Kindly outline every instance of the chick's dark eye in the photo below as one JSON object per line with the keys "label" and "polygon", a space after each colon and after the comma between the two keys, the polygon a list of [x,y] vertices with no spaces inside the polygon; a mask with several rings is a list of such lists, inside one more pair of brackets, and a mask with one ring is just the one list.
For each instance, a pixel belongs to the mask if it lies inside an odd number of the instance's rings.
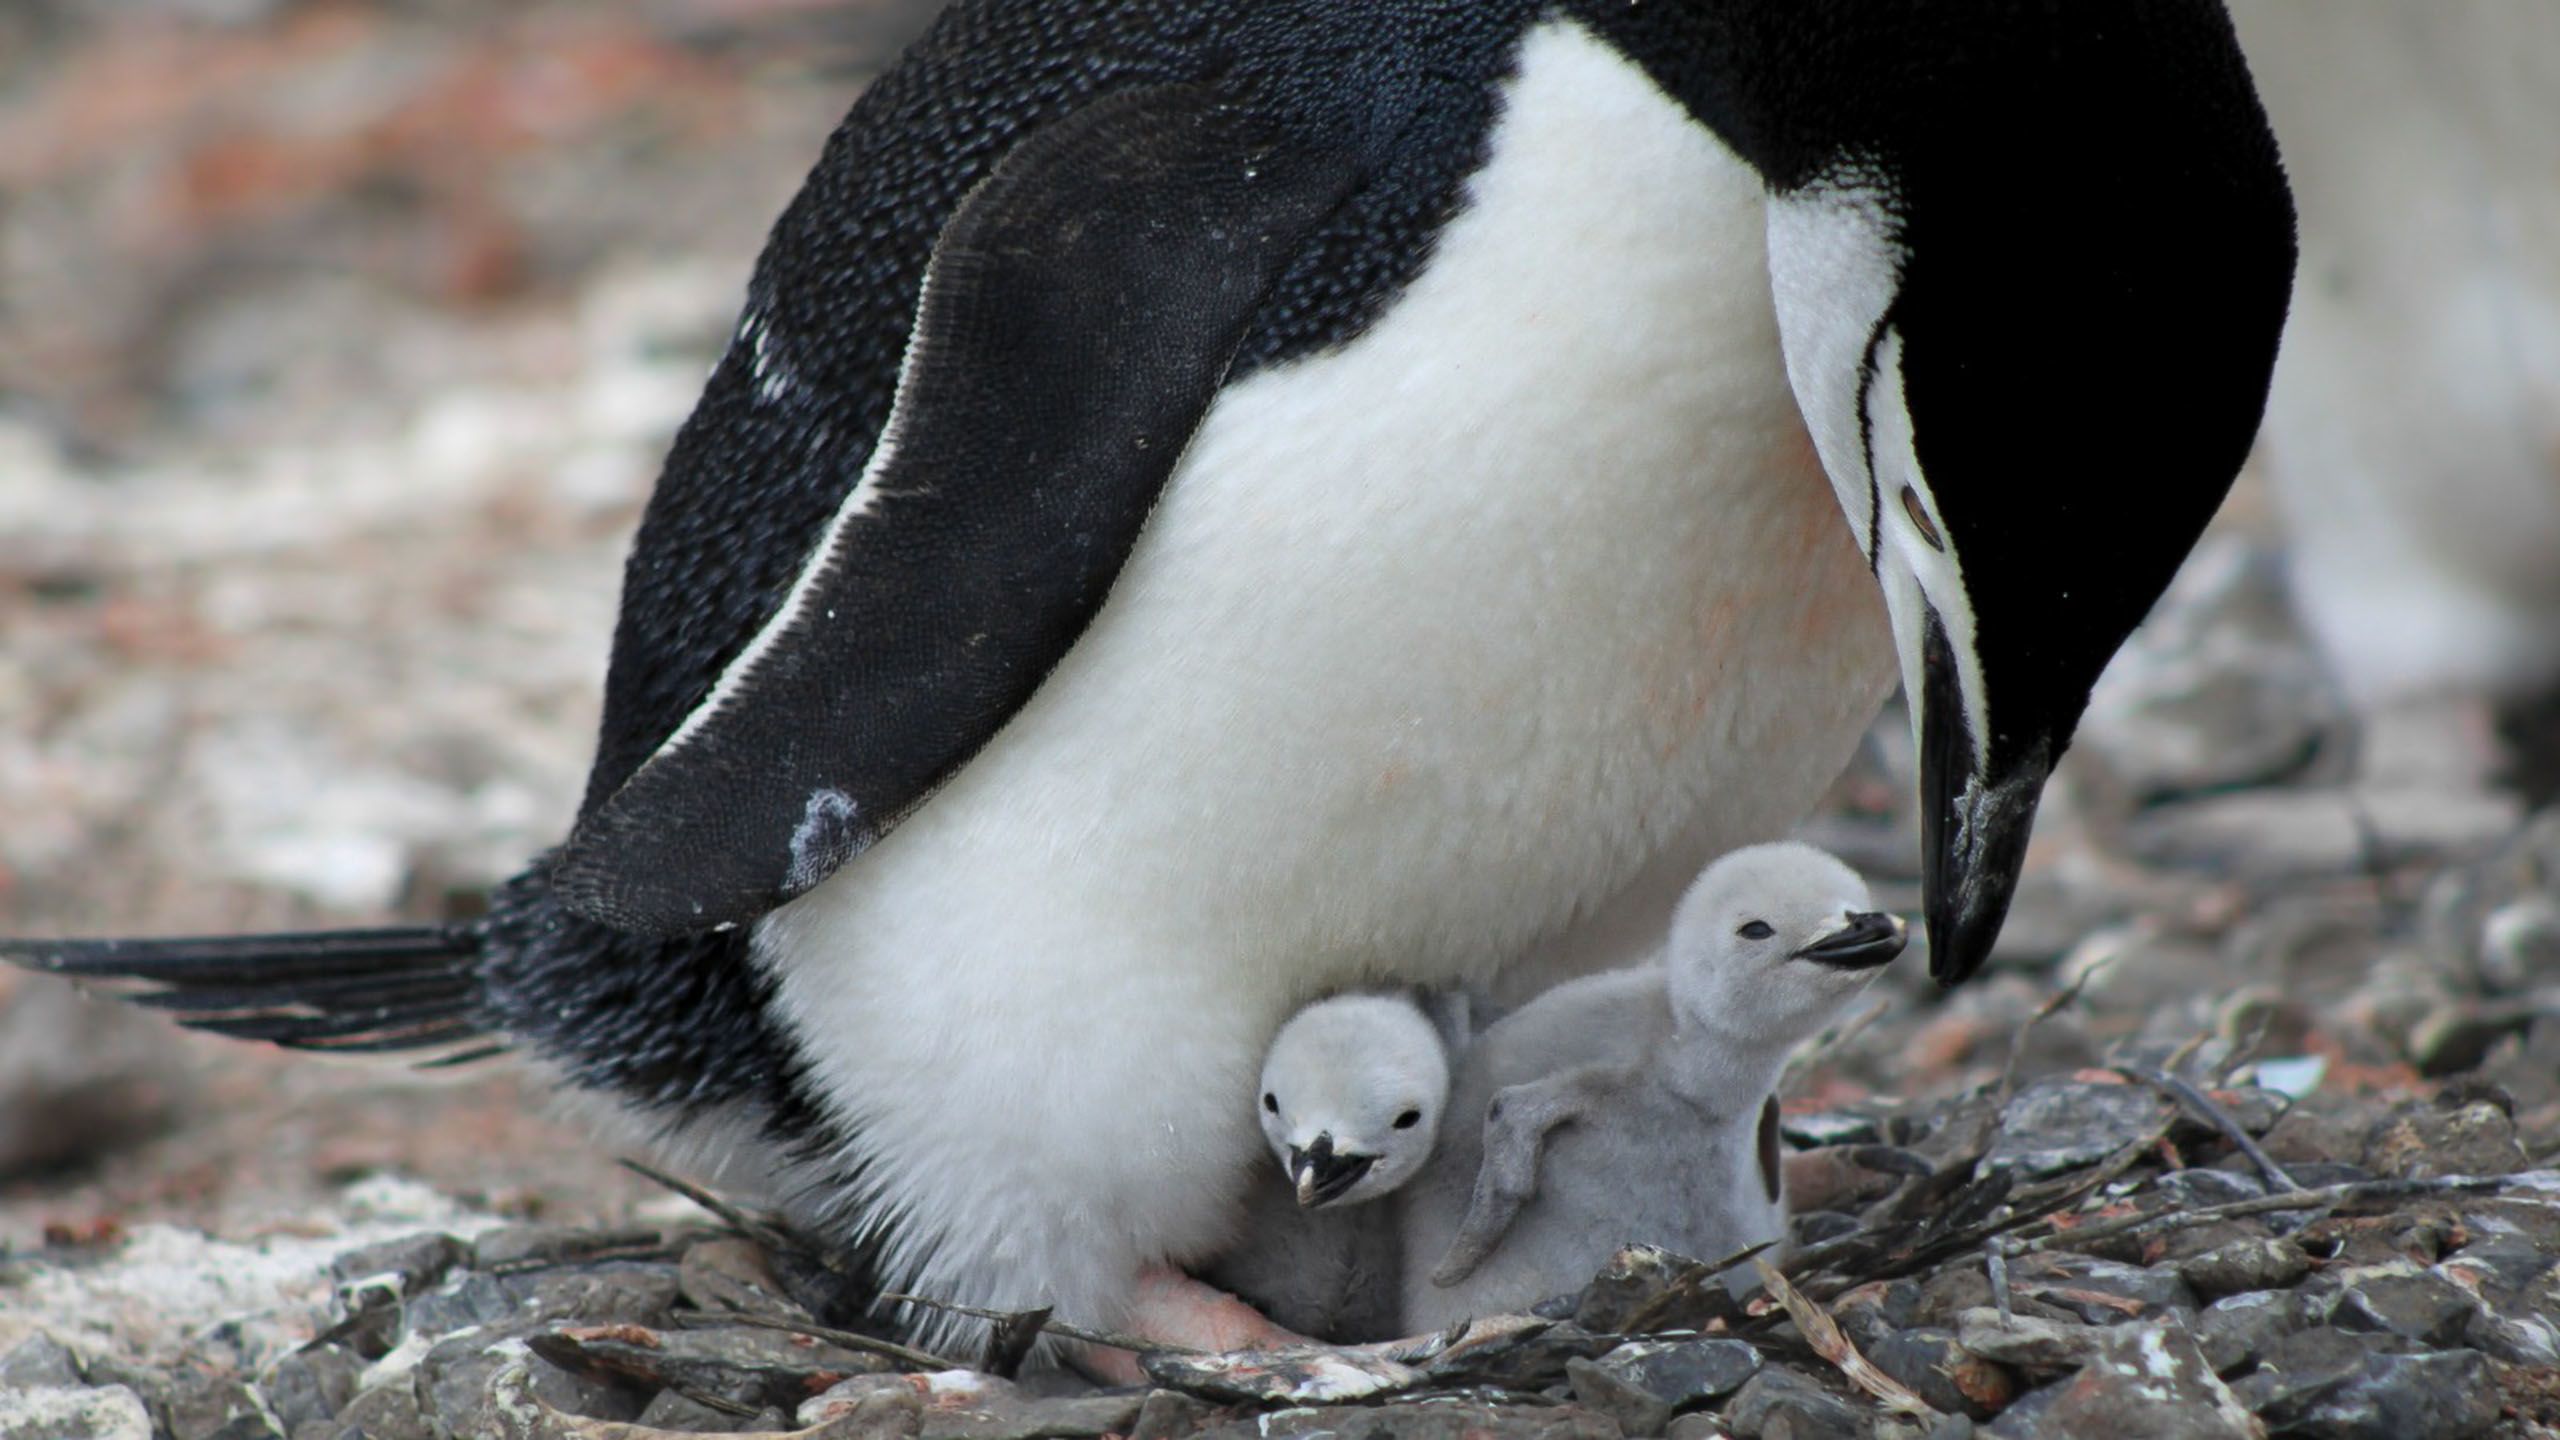
{"label": "chick's dark eye", "polygon": [[1417,1125],[1421,1118],[1421,1112],[1416,1109],[1408,1109],[1397,1116],[1392,1123],[1394,1128],[1400,1130],[1410,1129]]}
{"label": "chick's dark eye", "polygon": [[1276,1114],[1279,1110],[1275,1093],[1266,1093],[1262,1098],[1263,1108],[1269,1113]]}
{"label": "chick's dark eye", "polygon": [[1764,940],[1771,937],[1774,933],[1773,927],[1763,921],[1755,919],[1747,922],[1738,928],[1737,933],[1740,937],[1751,940]]}

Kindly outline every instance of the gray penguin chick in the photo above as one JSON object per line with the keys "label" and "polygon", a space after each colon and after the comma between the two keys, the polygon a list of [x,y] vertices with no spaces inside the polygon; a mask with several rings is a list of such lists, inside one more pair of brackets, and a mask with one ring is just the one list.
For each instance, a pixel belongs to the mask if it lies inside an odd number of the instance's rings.
{"label": "gray penguin chick", "polygon": [[1468,1050],[1453,1086],[1440,1154],[1404,1198],[1403,1329],[1430,1330],[1468,1316],[1515,1310],[1586,1284],[1620,1245],[1641,1241],[1710,1260],[1785,1234],[1774,1088],[1790,1049],[1819,1030],[1905,947],[1901,920],[1873,910],[1867,886],[1842,862],[1810,846],[1785,842],[1734,851],[1707,868],[1680,902],[1663,962],[1560,984],[1489,1027]]}
{"label": "gray penguin chick", "polygon": [[1286,1183],[1258,1183],[1250,1193],[1240,1238],[1203,1276],[1256,1306],[1274,1321],[1301,1334],[1342,1343],[1394,1338],[1402,1270],[1400,1236],[1393,1206],[1371,1203],[1404,1187],[1432,1154],[1447,1099],[1450,1077],[1446,1026],[1466,1024],[1464,1006],[1397,995],[1353,994],[1318,1002],[1303,1009],[1282,1028],[1267,1054],[1256,1104],[1261,1124]]}

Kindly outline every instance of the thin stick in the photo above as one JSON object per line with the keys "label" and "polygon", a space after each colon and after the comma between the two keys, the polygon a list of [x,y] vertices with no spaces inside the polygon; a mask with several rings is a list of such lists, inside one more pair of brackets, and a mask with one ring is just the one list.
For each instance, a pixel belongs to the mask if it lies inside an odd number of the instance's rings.
{"label": "thin stick", "polygon": [[1926,1420],[1941,1419],[1940,1412],[1864,1357],[1825,1311],[1790,1284],[1778,1270],[1763,1259],[1753,1261],[1764,1285],[1805,1336],[1814,1351],[1852,1382],[1891,1410]]}
{"label": "thin stick", "polygon": [[970,1367],[929,1352],[856,1332],[744,1312],[718,1316],[718,1324],[732,1324],[805,1336],[844,1347],[879,1354],[922,1369],[937,1371],[962,1370]]}
{"label": "thin stick", "polygon": [[2074,1243],[2115,1238],[2155,1229],[2176,1229],[2216,1220],[2261,1214],[2326,1208],[2345,1203],[2455,1193],[2480,1193],[2501,1189],[2508,1177],[2449,1176],[2426,1179],[2351,1182],[2239,1200],[2187,1210],[2157,1212],[2053,1233],[2013,1244],[2011,1255],[2033,1254]]}
{"label": "thin stick", "polygon": [[2130,1074],[2159,1089],[2212,1125],[2237,1147],[2264,1176],[2270,1186],[2280,1192],[2299,1191],[2302,1187],[2247,1132],[2227,1111],[2194,1086],[2171,1071],[2127,1070]]}
{"label": "thin stick", "polygon": [[[1041,1327],[1045,1332],[1084,1343],[1137,1353],[1201,1354],[1206,1353],[1195,1348],[1113,1332],[1088,1329],[1052,1319],[1043,1320]],[[993,1321],[1010,1321],[1022,1312],[975,1306],[928,1297],[896,1293],[883,1293],[879,1298],[882,1302],[913,1304]]]}
{"label": "thin stick", "polygon": [[623,1157],[617,1162],[623,1167],[705,1209],[731,1228],[748,1235],[788,1241],[789,1237],[769,1221],[753,1215],[708,1190],[634,1159]]}
{"label": "thin stick", "polygon": [[1997,1236],[1986,1240],[1983,1248],[1986,1277],[2002,1325],[2005,1329],[2014,1323],[2011,1288],[2003,1243]]}
{"label": "thin stick", "polygon": [[2088,985],[2115,962],[2120,952],[2103,955],[2085,969],[2067,985],[2050,997],[2020,1025],[2013,1035],[2010,1051],[2004,1064],[1996,1093],[2003,1102],[2013,1093],[2015,1078],[2030,1032],[2039,1024],[2078,999]]}

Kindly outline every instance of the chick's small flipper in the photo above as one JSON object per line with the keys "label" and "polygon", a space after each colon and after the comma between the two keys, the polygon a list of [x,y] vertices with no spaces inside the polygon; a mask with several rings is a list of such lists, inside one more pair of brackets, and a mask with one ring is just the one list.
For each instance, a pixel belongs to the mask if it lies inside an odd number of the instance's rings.
{"label": "chick's small flipper", "polygon": [[1462,1283],[1498,1246],[1522,1209],[1537,1194],[1538,1172],[1546,1135],[1597,1105],[1626,1078],[1616,1067],[1586,1065],[1497,1090],[1490,1102],[1483,1127],[1483,1155],[1470,1203],[1457,1232],[1432,1273],[1432,1283],[1445,1288]]}

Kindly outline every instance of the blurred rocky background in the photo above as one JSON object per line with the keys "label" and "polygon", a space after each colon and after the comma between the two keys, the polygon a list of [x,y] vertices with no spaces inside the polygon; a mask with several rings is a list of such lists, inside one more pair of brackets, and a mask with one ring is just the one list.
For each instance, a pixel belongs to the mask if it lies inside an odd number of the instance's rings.
{"label": "blurred rocky background", "polygon": [[[583,778],[623,548],[665,445],[732,324],[754,248],[850,99],[936,7],[917,0],[15,0],[0,9],[0,933],[179,933],[451,917],[562,829]],[[1935,1176],[2117,1174],[2089,1204],[2230,1201],[2255,1160],[2191,1114],[2175,1133],[2144,1076],[2188,1077],[2309,1185],[2560,1167],[2560,816],[2547,805],[2560,652],[2560,95],[2560,13],[2492,0],[2240,0],[2239,15],[2303,193],[2305,285],[2260,460],[2152,623],[2111,672],[2051,793],[2014,916],[1989,972],[1951,997],[1900,964],[1872,1016],[1805,1059],[1791,1090],[1789,1140],[1816,1156],[1901,1147]],[[612,1166],[613,1148],[549,1117],[545,1085],[496,1065],[441,1076],[276,1057],[0,972],[0,1357],[0,1385],[126,1384],[141,1432],[228,1436],[239,1407],[189,1411],[168,1375],[259,1374],[337,1435],[363,1343],[316,1381],[278,1358],[364,1311],[345,1252],[389,1243],[379,1268],[498,1307],[372,1338],[424,1348],[521,1300],[555,1322],[666,1324],[704,1214]],[[2212,1232],[2268,1273],[2168,1283],[2076,1270],[2048,1324],[2206,1323],[2222,1292],[2281,1289],[2291,1323],[2206,1345],[2216,1377],[2190,1397],[2242,1434],[2551,1434],[2560,1417],[2549,1316],[2560,1229],[2530,1200],[2447,1210],[2410,1198],[2378,1246],[2269,1225]],[[1889,1289],[1840,1309],[1885,1367],[1996,1369],[1999,1399],[1929,1393],[2003,1434],[2079,1433],[2112,1403],[2099,1339],[1963,1332],[1985,1296],[1950,1282],[1891,1311],[1926,1342],[1877,1342]],[[1476,1426],[1502,1433],[1720,1433],[1673,1411],[1721,1407],[1732,1433],[1863,1434],[1884,1425],[1820,1360],[1781,1351],[1747,1405],[1674,1385],[1642,1357]],[[1855,860],[1906,907],[1917,898],[1906,729],[1889,713],[1808,834]],[[1809,1242],[1973,1191],[1841,1163]],[[511,1278],[634,1225],[680,1237],[569,1297]],[[493,1377],[485,1364],[446,1389],[395,1376],[417,1433],[468,1433]],[[582,1393],[554,1375],[549,1401],[626,1421],[685,1387]],[[1026,1402],[1008,1434],[1096,1424]],[[2494,1236],[2497,1294],[2459,1263]],[[2197,1268],[2177,1247],[2102,1263]],[[2333,1355],[2294,1331],[2366,1335]],[[1226,1412],[1163,1406],[1195,1430]]]}
{"label": "blurred rocky background", "polygon": [[[760,237],[859,88],[931,14],[910,0],[638,0],[606,6],[538,0],[14,0],[0,11],[0,922],[9,934],[232,930],[455,914],[558,829],[583,778],[623,549],[666,443],[728,333]],[[608,1203],[623,1192],[537,1118],[542,1107],[504,1076],[428,1086],[400,1073],[290,1064],[190,1038],[15,974],[0,976],[0,1245],[35,1245],[46,1228],[151,1214],[248,1221],[314,1186],[380,1167],[406,1168],[519,1205]]]}

